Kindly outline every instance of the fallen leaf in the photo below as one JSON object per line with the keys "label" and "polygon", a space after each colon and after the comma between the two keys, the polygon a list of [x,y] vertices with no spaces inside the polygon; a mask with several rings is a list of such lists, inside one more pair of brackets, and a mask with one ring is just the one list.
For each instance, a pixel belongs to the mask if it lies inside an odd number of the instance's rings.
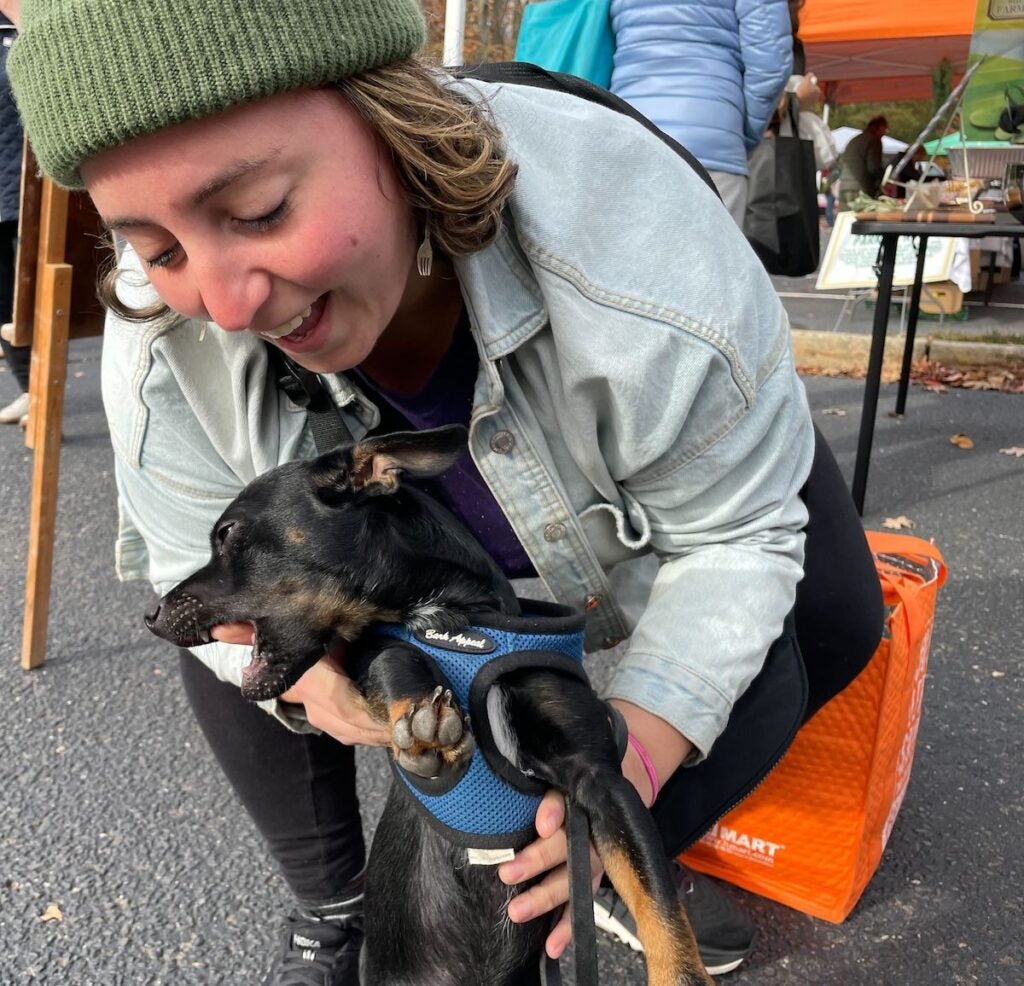
{"label": "fallen leaf", "polygon": [[935,380],[923,381],[923,386],[926,391],[934,393],[947,393],[949,389],[946,385]]}
{"label": "fallen leaf", "polygon": [[833,407],[823,409],[821,413],[827,415],[842,416],[846,416],[847,412],[845,409]]}
{"label": "fallen leaf", "polygon": [[44,922],[55,921],[63,921],[63,914],[59,906],[51,903],[39,918],[39,920]]}
{"label": "fallen leaf", "polygon": [[960,433],[956,433],[949,438],[950,443],[959,448],[964,450],[968,450],[974,448],[974,443],[967,435]]}
{"label": "fallen leaf", "polygon": [[1024,447],[1018,446],[1011,446],[1011,447],[1000,449],[999,451],[1004,454],[1014,456],[1019,458],[1024,456]]}
{"label": "fallen leaf", "polygon": [[898,530],[907,529],[913,529],[915,525],[914,521],[904,515],[901,515],[895,518],[885,518],[882,526],[888,529]]}

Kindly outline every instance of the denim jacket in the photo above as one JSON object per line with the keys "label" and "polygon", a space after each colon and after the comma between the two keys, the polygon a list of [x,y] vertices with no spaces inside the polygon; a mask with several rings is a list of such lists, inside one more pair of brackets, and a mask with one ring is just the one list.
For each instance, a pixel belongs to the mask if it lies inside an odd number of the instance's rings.
{"label": "denim jacket", "polygon": [[[814,441],[804,391],[793,366],[786,314],[759,262],[714,194],[681,158],[630,118],[563,93],[466,81],[456,85],[487,104],[520,171],[501,232],[494,244],[455,263],[480,360],[470,431],[470,453],[555,600],[587,611],[587,649],[603,649],[630,638],[608,692],[663,717],[706,754],[782,628],[801,576],[805,509],[798,493],[809,471]],[[103,393],[115,453],[120,523],[116,562],[121,579],[147,577],[161,594],[207,561],[212,524],[245,483],[281,462],[315,453],[305,414],[269,383],[264,343],[250,333],[227,333],[173,317],[139,326],[108,316],[103,357]],[[326,379],[356,438],[378,423],[377,409],[341,373]],[[238,684],[248,648],[216,643],[195,651],[223,680]],[[121,296],[136,305],[154,297],[129,249],[121,259],[130,276]],[[272,701],[266,709],[300,730],[291,708]]]}

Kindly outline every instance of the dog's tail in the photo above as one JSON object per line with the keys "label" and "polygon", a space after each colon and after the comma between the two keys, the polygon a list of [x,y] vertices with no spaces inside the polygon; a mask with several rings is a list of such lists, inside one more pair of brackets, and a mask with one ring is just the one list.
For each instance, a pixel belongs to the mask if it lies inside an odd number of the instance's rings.
{"label": "dog's tail", "polygon": [[610,881],[634,918],[647,963],[648,986],[694,986],[713,983],[701,962],[687,917],[677,895],[656,826],[633,786],[619,773],[598,772],[580,774],[568,796],[589,820],[592,840]]}

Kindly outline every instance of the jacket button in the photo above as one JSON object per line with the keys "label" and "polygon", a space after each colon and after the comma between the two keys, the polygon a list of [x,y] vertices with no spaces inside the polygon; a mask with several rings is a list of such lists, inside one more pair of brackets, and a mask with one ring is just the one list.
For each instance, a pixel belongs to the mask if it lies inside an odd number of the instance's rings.
{"label": "jacket button", "polygon": [[563,539],[566,535],[566,527],[561,523],[552,523],[545,526],[544,531],[544,537],[547,542],[555,542]]}
{"label": "jacket button", "polygon": [[515,442],[514,436],[509,431],[498,431],[490,438],[490,447],[495,453],[503,455],[508,454],[514,448]]}
{"label": "jacket button", "polygon": [[585,611],[589,612],[597,608],[602,603],[602,597],[599,595],[587,595],[585,602]]}
{"label": "jacket button", "polygon": [[618,646],[622,642],[622,638],[614,637],[609,637],[605,639],[604,644],[605,648],[608,649]]}

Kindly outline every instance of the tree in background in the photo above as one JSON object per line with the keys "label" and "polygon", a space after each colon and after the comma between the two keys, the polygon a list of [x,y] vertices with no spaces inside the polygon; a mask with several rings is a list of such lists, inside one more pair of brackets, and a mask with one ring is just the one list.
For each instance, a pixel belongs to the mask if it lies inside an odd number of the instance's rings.
{"label": "tree in background", "polygon": [[953,67],[948,59],[943,58],[932,71],[932,83],[933,95],[932,106],[933,112],[937,112],[951,93],[953,85]]}
{"label": "tree in background", "polygon": [[[513,55],[523,12],[529,0],[468,0],[467,7],[464,59],[467,64],[495,61],[511,60]],[[442,52],[445,15],[445,0],[421,0],[428,27],[427,55],[440,61]]]}
{"label": "tree in background", "polygon": [[861,131],[872,117],[883,114],[888,121],[888,135],[909,143],[915,139],[932,117],[934,110],[930,100],[902,100],[897,101],[839,105],[831,110],[829,118],[829,126],[833,129],[843,126],[851,126]]}

